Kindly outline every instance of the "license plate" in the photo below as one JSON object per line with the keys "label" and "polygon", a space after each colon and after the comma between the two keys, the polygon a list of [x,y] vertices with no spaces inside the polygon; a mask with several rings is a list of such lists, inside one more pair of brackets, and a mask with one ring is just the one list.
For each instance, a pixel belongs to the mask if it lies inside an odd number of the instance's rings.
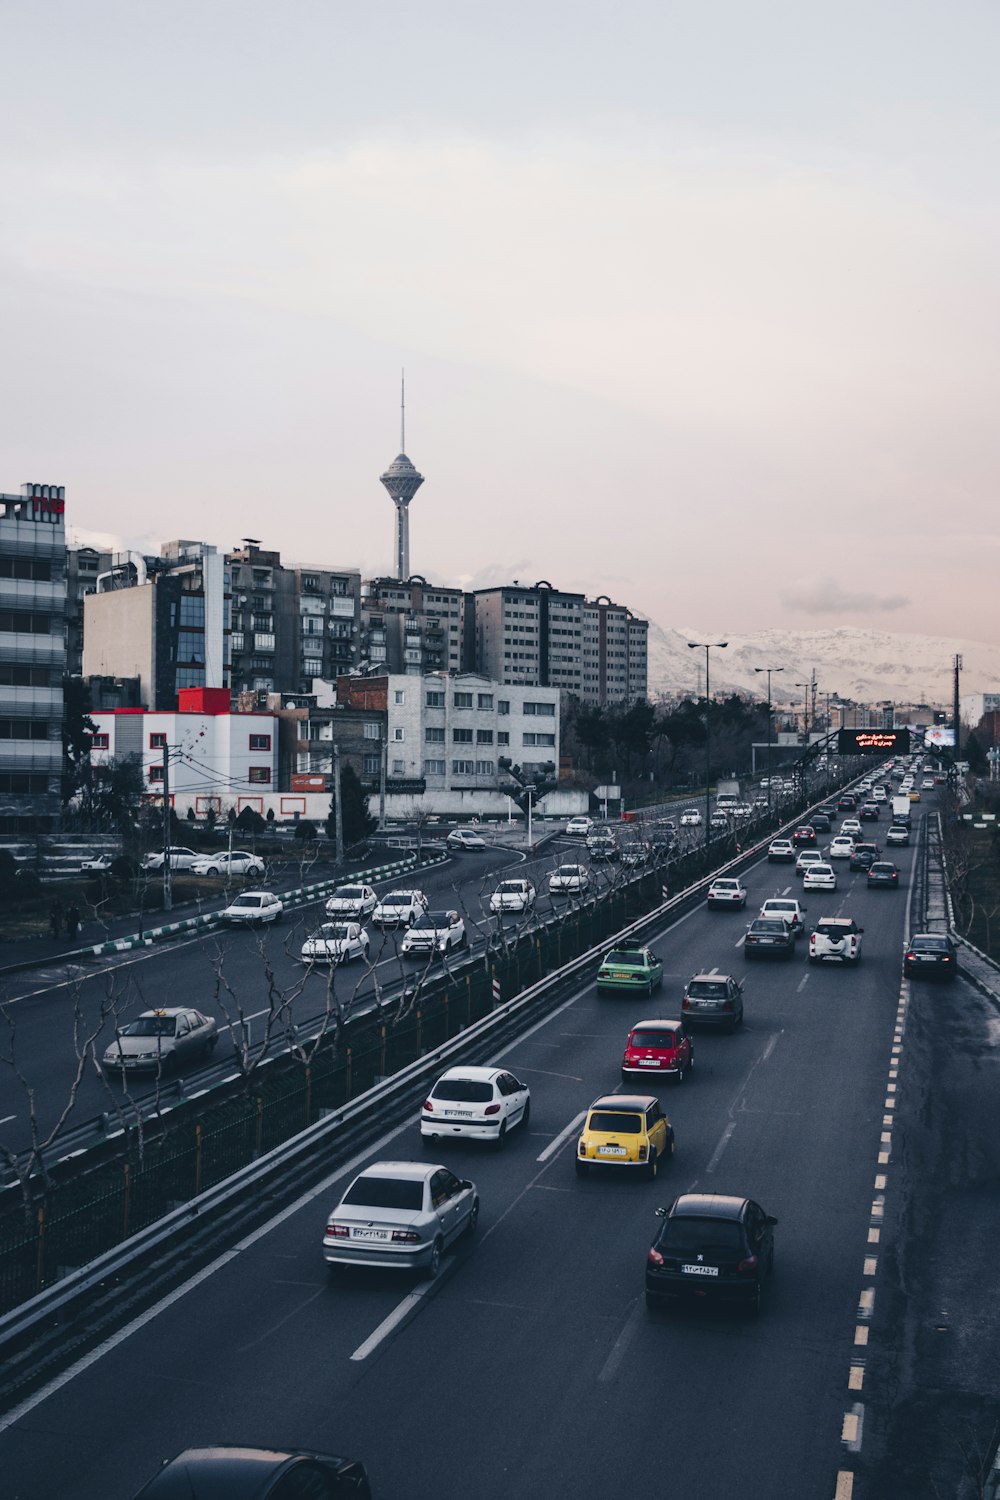
{"label": "license plate", "polygon": [[628,980],[632,978],[633,974],[616,971],[611,973],[610,978],[614,980]]}
{"label": "license plate", "polygon": [[711,1276],[718,1276],[719,1272],[718,1267],[701,1264],[683,1264],[681,1268],[683,1274]]}
{"label": "license plate", "polygon": [[639,1059],[639,1066],[644,1067],[659,1067],[660,1065],[659,1061],[655,1059]]}
{"label": "license plate", "polygon": [[776,941],[776,939],[769,937],[766,937],[755,940],[761,945],[773,945]]}
{"label": "license plate", "polygon": [[352,1231],[352,1239],[367,1240],[385,1241],[389,1239],[389,1231],[384,1229],[354,1228]]}
{"label": "license plate", "polygon": [[447,1112],[445,1118],[450,1119],[459,1119],[472,1117],[474,1111],[468,1111],[452,1110]]}
{"label": "license plate", "polygon": [[598,1154],[602,1155],[623,1156],[627,1156],[627,1149],[619,1146],[605,1146],[603,1145],[598,1147]]}

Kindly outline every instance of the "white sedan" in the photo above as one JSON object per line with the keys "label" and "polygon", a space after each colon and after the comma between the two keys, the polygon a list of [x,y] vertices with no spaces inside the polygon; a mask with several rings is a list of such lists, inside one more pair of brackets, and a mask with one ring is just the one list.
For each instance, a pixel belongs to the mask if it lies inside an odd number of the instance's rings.
{"label": "white sedan", "polygon": [[204,876],[237,875],[247,878],[262,877],[265,872],[264,862],[250,851],[235,851],[231,853],[224,851],[208,856],[203,856],[195,860],[191,867],[191,874]]}
{"label": "white sedan", "polygon": [[459,1066],[448,1070],[433,1087],[423,1104],[420,1119],[420,1132],[423,1140],[445,1137],[461,1137],[491,1141],[501,1147],[510,1131],[518,1124],[527,1125],[530,1115],[530,1090],[507,1070],[493,1067]]}
{"label": "white sedan", "polygon": [[590,884],[589,872],[584,866],[577,864],[560,865],[548,878],[549,895],[579,895],[589,890]]}
{"label": "white sedan", "polygon": [[84,874],[99,873],[106,873],[110,872],[114,856],[107,854],[88,856],[82,860],[80,866],[80,872]]}
{"label": "white sedan", "polygon": [[837,875],[832,865],[819,862],[810,864],[806,869],[803,880],[803,890],[821,890],[832,891],[837,889]]}
{"label": "white sedan", "polygon": [[700,827],[702,824],[702,816],[699,810],[690,808],[683,811],[680,820],[680,827]]}
{"label": "white sedan", "polygon": [[368,885],[352,885],[338,887],[325,903],[326,914],[331,917],[361,921],[372,915],[378,903],[378,898],[373,888]]}
{"label": "white sedan", "polygon": [[232,925],[251,925],[280,922],[283,914],[283,903],[274,893],[268,892],[244,892],[237,896],[221,914],[221,920]]}
{"label": "white sedan", "polygon": [[587,816],[579,815],[568,820],[564,834],[575,837],[589,837],[593,830],[594,826],[593,820]]}
{"label": "white sedan", "polygon": [[305,941],[301,950],[301,958],[309,963],[345,963],[357,958],[367,961],[369,950],[368,933],[357,923],[325,923]]}
{"label": "white sedan", "polygon": [[490,896],[489,909],[493,914],[513,913],[522,914],[530,911],[534,906],[536,898],[535,888],[528,879],[514,879],[501,882],[497,888]]}
{"label": "white sedan", "polygon": [[402,926],[410,927],[428,908],[428,898],[421,890],[395,890],[383,896],[372,912],[371,919],[373,925],[383,928]]}
{"label": "white sedan", "polygon": [[710,885],[707,894],[707,905],[710,910],[716,907],[728,907],[740,910],[745,909],[747,898],[747,889],[738,878],[717,878]]}
{"label": "white sedan", "polygon": [[838,835],[832,839],[827,854],[828,859],[850,859],[854,846],[854,839],[848,836]]}

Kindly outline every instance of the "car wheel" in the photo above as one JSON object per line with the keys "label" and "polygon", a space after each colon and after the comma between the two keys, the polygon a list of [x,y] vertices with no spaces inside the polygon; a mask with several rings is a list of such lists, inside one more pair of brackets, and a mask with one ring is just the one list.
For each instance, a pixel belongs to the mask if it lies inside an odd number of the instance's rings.
{"label": "car wheel", "polygon": [[684,1083],[686,1072],[684,1065],[679,1065],[675,1077],[676,1084],[679,1086]]}
{"label": "car wheel", "polygon": [[525,1104],[521,1120],[522,1126],[526,1126],[530,1123],[531,1105],[530,1097]]}
{"label": "car wheel", "polygon": [[502,1150],[506,1143],[507,1133],[507,1122],[505,1120],[501,1122],[495,1144],[498,1150]]}
{"label": "car wheel", "polygon": [[646,1175],[649,1180],[655,1180],[658,1173],[658,1159],[655,1147],[650,1147],[650,1156],[647,1168]]}
{"label": "car wheel", "polygon": [[220,872],[219,866],[208,866],[205,873],[209,876],[218,876]]}
{"label": "car wheel", "polygon": [[479,1198],[475,1198],[466,1227],[466,1231],[470,1237],[475,1234],[477,1228],[480,1208]]}
{"label": "car wheel", "polygon": [[428,1263],[428,1276],[432,1279],[436,1278],[440,1272],[443,1253],[443,1242],[439,1236],[434,1242],[430,1259]]}

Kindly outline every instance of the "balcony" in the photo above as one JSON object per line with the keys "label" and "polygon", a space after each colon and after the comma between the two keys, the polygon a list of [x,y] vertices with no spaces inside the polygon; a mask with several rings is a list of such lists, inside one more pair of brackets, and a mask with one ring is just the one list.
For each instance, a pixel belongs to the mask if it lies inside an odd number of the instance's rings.
{"label": "balcony", "polygon": [[255,632],[253,639],[253,648],[254,652],[269,652],[273,653],[275,650],[275,634],[266,632]]}
{"label": "balcony", "polygon": [[0,769],[5,773],[22,772],[61,773],[63,765],[63,755],[61,741],[42,741],[5,739],[0,741]]}
{"label": "balcony", "polygon": [[65,662],[65,645],[63,635],[14,633],[0,633],[0,661],[31,665],[50,665],[62,668]]}
{"label": "balcony", "polygon": [[63,583],[6,578],[1,578],[0,583],[0,609],[30,610],[42,613],[63,613],[66,601],[66,591]]}
{"label": "balcony", "polygon": [[0,715],[5,717],[62,718],[64,709],[62,688],[23,686],[0,686]]}

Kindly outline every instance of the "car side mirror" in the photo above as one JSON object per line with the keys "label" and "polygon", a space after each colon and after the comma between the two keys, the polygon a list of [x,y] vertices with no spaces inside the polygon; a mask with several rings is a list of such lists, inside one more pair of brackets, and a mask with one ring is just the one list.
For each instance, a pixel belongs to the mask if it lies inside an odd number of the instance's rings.
{"label": "car side mirror", "polygon": [[775,1216],[768,1215],[766,1218],[766,1224],[772,1227],[778,1225],[778,1220]]}
{"label": "car side mirror", "polygon": [[664,1206],[660,1206],[655,1209],[655,1216],[662,1218],[667,1216],[669,1212],[669,1208]]}
{"label": "car side mirror", "polygon": [[461,1185],[463,1189],[474,1189],[474,1183],[470,1180],[461,1180]]}
{"label": "car side mirror", "polygon": [[863,934],[863,933],[865,929],[862,927],[858,927],[857,930],[858,934]]}

